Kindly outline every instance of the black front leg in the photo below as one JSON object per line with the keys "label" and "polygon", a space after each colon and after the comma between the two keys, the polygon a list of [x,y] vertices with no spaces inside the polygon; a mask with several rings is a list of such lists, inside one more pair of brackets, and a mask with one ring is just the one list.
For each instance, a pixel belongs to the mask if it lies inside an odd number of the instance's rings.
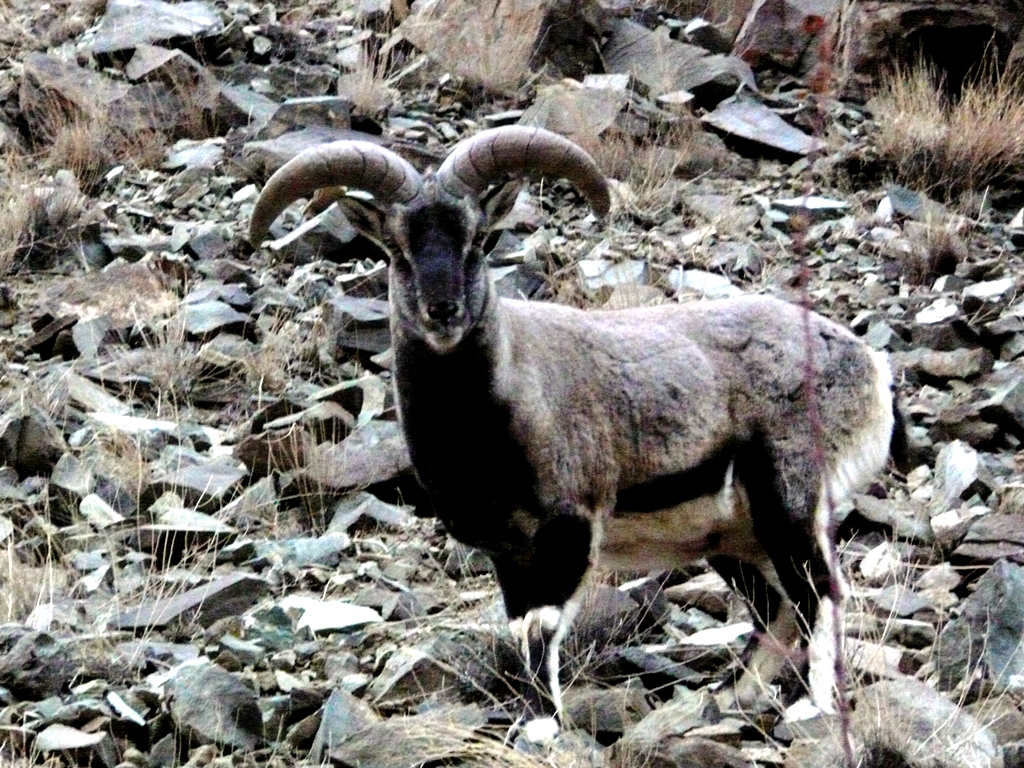
{"label": "black front leg", "polygon": [[525,687],[527,732],[530,738],[530,721],[548,718],[553,725],[543,726],[555,734],[561,705],[559,678],[559,644],[575,609],[569,602],[582,583],[589,568],[592,532],[589,520],[574,513],[555,514],[539,528],[529,550],[492,557],[512,630],[520,640],[526,663],[527,683]]}

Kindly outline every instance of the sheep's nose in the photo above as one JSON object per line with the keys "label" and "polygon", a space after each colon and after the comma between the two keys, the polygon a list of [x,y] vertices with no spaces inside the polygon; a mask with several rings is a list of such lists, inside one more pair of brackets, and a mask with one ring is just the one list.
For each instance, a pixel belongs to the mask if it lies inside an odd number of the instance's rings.
{"label": "sheep's nose", "polygon": [[446,322],[453,318],[459,310],[458,302],[445,300],[432,303],[428,306],[427,313],[432,320],[439,322]]}

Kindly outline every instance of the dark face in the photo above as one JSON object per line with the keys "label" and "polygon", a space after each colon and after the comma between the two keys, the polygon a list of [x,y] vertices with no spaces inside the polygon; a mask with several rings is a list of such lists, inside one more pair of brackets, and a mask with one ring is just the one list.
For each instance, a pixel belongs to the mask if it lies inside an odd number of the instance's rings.
{"label": "dark face", "polygon": [[408,208],[399,210],[389,223],[397,246],[392,260],[390,285],[391,301],[406,324],[439,353],[454,349],[480,319],[488,299],[488,275],[485,260],[474,242],[481,217],[479,210],[469,202],[439,202],[428,198]]}

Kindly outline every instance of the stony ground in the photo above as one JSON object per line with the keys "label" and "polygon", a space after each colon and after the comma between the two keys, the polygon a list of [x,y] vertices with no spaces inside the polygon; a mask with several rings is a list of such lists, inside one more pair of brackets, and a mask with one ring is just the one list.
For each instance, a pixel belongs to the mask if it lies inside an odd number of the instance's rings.
{"label": "stony ground", "polygon": [[[352,206],[328,208],[296,232],[303,211],[291,208],[268,246],[253,249],[243,237],[256,195],[268,173],[305,146],[353,136],[383,143],[422,169],[435,166],[457,140],[493,125],[527,122],[567,133],[589,149],[613,182],[613,214],[598,222],[564,183],[530,184],[486,243],[502,294],[610,308],[766,291],[809,304],[889,353],[920,465],[906,476],[890,473],[839,510],[842,560],[853,588],[843,624],[854,758],[860,766],[1024,766],[1024,472],[1018,459],[1024,428],[1024,225],[1014,164],[977,189],[959,172],[937,187],[886,163],[878,109],[725,56],[728,25],[684,31],[688,17],[623,5],[580,29],[580,39],[558,39],[529,12],[489,18],[412,15],[402,3],[178,4],[145,1],[0,7],[0,358],[0,765],[334,765],[385,768],[426,765],[535,766],[829,766],[842,764],[840,720],[807,707],[723,714],[709,694],[734,663],[751,629],[742,603],[699,563],[676,572],[609,576],[593,588],[566,648],[567,731],[550,751],[505,738],[518,711],[517,658],[486,557],[454,543],[424,510],[395,419],[389,368],[385,253],[352,225]],[[528,60],[542,38],[547,63]]]}

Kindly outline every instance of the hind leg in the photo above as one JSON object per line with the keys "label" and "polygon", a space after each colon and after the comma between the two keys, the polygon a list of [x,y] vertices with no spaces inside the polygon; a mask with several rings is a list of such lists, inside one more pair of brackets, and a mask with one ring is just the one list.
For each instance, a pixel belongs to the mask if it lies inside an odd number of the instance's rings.
{"label": "hind leg", "polygon": [[[832,606],[841,600],[842,589],[837,566],[828,559],[833,556],[832,533],[828,520],[831,509],[817,479],[821,476],[812,457],[801,454],[783,454],[782,460],[762,437],[757,437],[746,446],[741,460],[737,458],[737,474],[749,494],[754,537],[774,572],[773,588],[786,597],[794,610],[787,636],[793,634],[804,640],[818,639],[817,647],[811,650],[811,658],[828,658],[829,653],[824,635],[831,635],[831,621],[821,628],[823,632],[814,633],[823,605],[828,619],[832,619]],[[824,685],[812,686],[812,696],[819,707],[827,711],[833,710],[831,684],[826,695]],[[743,578],[753,583],[754,577],[744,572]],[[755,595],[769,611],[772,606]],[[810,679],[815,679],[813,664]]]}
{"label": "hind leg", "polygon": [[[716,697],[722,709],[749,709],[761,699],[769,684],[779,678],[786,671],[795,671],[794,677],[799,678],[800,670],[795,664],[804,654],[794,652],[794,646],[801,636],[799,623],[793,606],[758,568],[749,563],[728,556],[717,556],[709,559],[711,566],[746,600],[755,624],[755,634],[744,650],[740,660],[738,675],[730,684],[722,688]],[[790,697],[784,694],[784,701]]]}

